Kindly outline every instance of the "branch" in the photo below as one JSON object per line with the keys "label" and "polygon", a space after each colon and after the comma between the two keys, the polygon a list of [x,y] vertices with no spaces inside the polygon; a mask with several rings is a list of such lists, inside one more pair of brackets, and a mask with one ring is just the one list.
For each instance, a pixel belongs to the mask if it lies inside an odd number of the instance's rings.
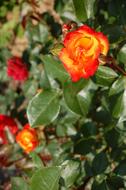
{"label": "branch", "polygon": [[123,70],[117,63],[117,62],[114,57],[109,56],[107,57],[101,54],[99,58],[99,60],[100,64],[105,65],[105,64],[112,68],[112,69],[116,70],[121,73],[125,76],[126,76],[126,71]]}

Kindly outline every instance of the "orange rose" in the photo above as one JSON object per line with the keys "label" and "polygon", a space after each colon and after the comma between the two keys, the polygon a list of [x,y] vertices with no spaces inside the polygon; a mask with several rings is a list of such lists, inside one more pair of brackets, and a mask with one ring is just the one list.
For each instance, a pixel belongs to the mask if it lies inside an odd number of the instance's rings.
{"label": "orange rose", "polygon": [[64,44],[64,48],[62,48],[60,53],[59,56],[60,59],[63,63],[65,68],[71,76],[73,82],[75,82],[79,80],[81,78],[88,78],[93,75],[96,71],[98,67],[99,63],[98,59],[100,54],[107,55],[107,54],[109,47],[109,43],[107,38],[103,33],[94,31],[94,30],[89,27],[85,25],[84,25],[75,30],[70,32],[66,34],[63,44]]}
{"label": "orange rose", "polygon": [[29,124],[26,124],[23,129],[23,130],[18,133],[16,137],[16,140],[19,145],[23,148],[26,153],[28,153],[35,149],[38,144],[38,139],[37,134],[35,130],[36,129],[30,128]]}

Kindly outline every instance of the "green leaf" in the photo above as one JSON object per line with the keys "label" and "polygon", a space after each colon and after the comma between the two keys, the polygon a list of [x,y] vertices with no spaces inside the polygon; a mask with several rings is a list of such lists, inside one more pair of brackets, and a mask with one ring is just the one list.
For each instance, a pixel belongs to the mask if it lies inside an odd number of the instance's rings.
{"label": "green leaf", "polygon": [[86,160],[84,166],[85,172],[87,177],[89,177],[93,176],[93,171],[92,170],[91,163],[90,162]]}
{"label": "green leaf", "polygon": [[102,86],[109,86],[111,83],[112,85],[112,83],[117,76],[118,78],[118,75],[115,71],[108,67],[104,66],[99,66],[99,67],[97,71],[95,77],[97,85],[98,84]]}
{"label": "green leaf", "polygon": [[81,80],[80,81],[76,83],[72,83],[71,81],[67,81],[64,85],[64,89],[63,89],[65,101],[70,109],[74,112],[81,115],[83,114],[80,107],[77,97],[77,93],[83,88],[84,88],[84,87],[87,83],[86,79],[85,82],[83,79]]}
{"label": "green leaf", "polygon": [[22,88],[25,95],[28,99],[31,99],[35,94],[37,90],[38,86],[37,81],[31,80],[29,80],[25,82]]}
{"label": "green leaf", "polygon": [[40,84],[42,89],[51,89],[51,86],[50,81],[45,70],[43,70],[41,74],[41,83]]}
{"label": "green leaf", "polygon": [[67,105],[71,110],[77,114],[82,115],[86,115],[88,112],[92,98],[94,94],[96,87],[92,81],[91,80],[87,80],[81,79],[81,80],[75,83],[70,81],[68,81],[64,84],[64,88],[63,90],[64,94],[64,98]]}
{"label": "green leaf", "polygon": [[42,58],[41,58],[44,64],[45,69],[48,77],[52,77],[54,79],[58,79],[59,81],[64,83],[67,79],[68,81],[69,75],[64,68],[62,63],[61,62],[50,55],[44,55],[46,56],[42,56]]}
{"label": "green leaf", "polygon": [[75,143],[74,150],[75,153],[84,155],[87,154],[92,151],[92,147],[94,146],[95,142],[95,140],[90,138],[88,139],[83,138],[81,139]]}
{"label": "green leaf", "polygon": [[110,43],[112,43],[116,42],[120,40],[122,40],[122,38],[125,38],[125,31],[123,27],[124,26],[116,25],[112,25],[114,24],[110,25],[107,25],[104,29],[104,34],[108,35]]}
{"label": "green leaf", "polygon": [[94,17],[94,4],[96,0],[84,0],[85,7],[88,20],[90,18],[92,18]]}
{"label": "green leaf", "polygon": [[112,176],[112,177],[107,179],[107,184],[110,190],[118,190],[122,188],[124,189],[124,182],[123,178],[122,178],[118,176]]}
{"label": "green leaf", "polygon": [[59,188],[59,183],[60,173],[60,169],[57,167],[47,167],[49,168],[44,168],[37,171],[35,173],[32,177],[31,180],[31,189],[34,190],[58,190]]}
{"label": "green leaf", "polygon": [[72,160],[68,160],[66,161],[62,164],[63,168],[61,172],[61,178],[62,176],[65,181],[65,185],[67,188],[73,185],[78,176],[80,171],[79,170],[80,163],[77,161]]}
{"label": "green leaf", "polygon": [[10,189],[15,190],[31,190],[27,183],[25,182],[23,178],[19,177],[13,177],[11,180],[12,188]]}
{"label": "green leaf", "polygon": [[124,84],[126,81],[125,82],[125,77],[121,77],[115,81],[112,85],[109,91],[109,96],[111,96],[119,93],[124,90]]}
{"label": "green leaf", "polygon": [[58,56],[62,48],[64,47],[63,44],[59,43],[55,44],[54,46],[50,51],[54,56]]}
{"label": "green leaf", "polygon": [[126,160],[122,160],[124,161],[121,161],[117,167],[115,168],[114,173],[116,173],[118,175],[122,176],[126,176]]}
{"label": "green leaf", "polygon": [[88,122],[83,125],[82,126],[80,130],[80,131],[86,139],[87,136],[88,137],[95,136],[97,133],[97,129],[93,122]]}
{"label": "green leaf", "polygon": [[28,22],[27,25],[27,29],[28,33],[27,35],[29,39],[29,42],[35,42],[33,43],[39,42],[40,44],[40,42],[44,44],[44,42],[45,44],[48,40],[49,33],[47,25],[43,24],[42,22],[37,25],[33,27],[32,23],[30,22]]}
{"label": "green leaf", "polygon": [[[124,95],[122,94],[118,95],[120,96],[114,97],[117,99],[112,99],[115,100],[115,104],[112,110],[112,113],[113,117],[117,118],[121,117],[122,114],[124,109]],[[114,105],[114,101],[113,102]]]}
{"label": "green leaf", "polygon": [[39,93],[35,96],[33,98],[29,103],[27,111],[27,115],[29,120],[30,125],[33,127],[40,125],[47,124],[48,124],[54,120],[57,116],[59,112],[60,106],[59,107],[59,102],[58,93],[50,90],[44,90],[43,92]]}
{"label": "green leaf", "polygon": [[92,185],[92,186],[91,190],[108,190],[107,183],[104,181],[101,183],[96,182],[98,181],[94,181]]}
{"label": "green leaf", "polygon": [[118,23],[120,23],[120,25],[125,25],[126,23],[126,10],[125,12],[126,8],[126,2],[124,0],[120,1],[116,1],[114,4],[113,1],[109,1],[108,5],[108,9],[109,15],[110,15],[114,16],[117,20]]}
{"label": "green leaf", "polygon": [[113,117],[119,119],[119,123],[120,122],[126,121],[126,90],[123,91],[125,92],[120,92],[120,93],[109,98],[111,99],[109,99],[110,105],[110,109],[112,112]]}
{"label": "green leaf", "polygon": [[85,21],[90,18],[93,18],[94,16],[94,6],[95,0],[73,0],[73,4],[74,4],[75,11],[77,18],[81,21]]}
{"label": "green leaf", "polygon": [[65,136],[66,132],[66,128],[65,127],[61,125],[57,125],[56,130],[57,137],[58,136],[63,136],[61,137]]}
{"label": "green leaf", "polygon": [[[119,132],[117,132],[117,131],[113,126],[112,128],[108,130],[105,134],[105,138],[106,140],[108,145],[113,148],[116,148],[118,145],[119,140],[120,136]],[[110,127],[108,126],[107,126],[108,128]]]}
{"label": "green leaf", "polygon": [[126,61],[126,43],[120,50],[117,56],[118,61],[124,63],[125,65]]}
{"label": "green leaf", "polygon": [[73,0],[74,7],[77,18],[81,21],[86,21],[87,19],[87,13],[86,12],[84,0]]}
{"label": "green leaf", "polygon": [[104,152],[100,152],[100,153],[96,155],[92,163],[92,167],[94,172],[94,174],[97,174],[95,175],[103,173],[106,169],[108,165],[108,160],[106,154]]}
{"label": "green leaf", "polygon": [[35,164],[35,167],[40,169],[40,168],[44,167],[44,166],[41,159],[40,158],[35,152],[31,152],[30,155],[32,159],[34,164]]}

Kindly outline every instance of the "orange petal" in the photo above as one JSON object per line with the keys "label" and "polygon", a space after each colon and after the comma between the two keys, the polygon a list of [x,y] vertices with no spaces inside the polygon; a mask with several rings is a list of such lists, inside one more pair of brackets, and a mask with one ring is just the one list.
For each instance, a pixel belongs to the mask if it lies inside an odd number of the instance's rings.
{"label": "orange petal", "polygon": [[85,70],[88,76],[89,79],[89,77],[94,75],[98,67],[99,63],[98,59],[94,59],[96,60],[90,60],[90,62],[86,63],[85,66]]}
{"label": "orange petal", "polygon": [[107,55],[109,48],[109,43],[108,39],[103,33],[99,32],[97,32],[96,35],[100,42],[101,46],[101,54],[106,55]]}
{"label": "orange petal", "polygon": [[96,34],[95,30],[94,30],[86,25],[82,25],[84,26],[80,26],[77,30],[79,33],[83,33],[84,35],[87,34],[92,36],[93,34],[95,37],[95,32]]}
{"label": "orange petal", "polygon": [[65,68],[70,75],[72,79],[72,81],[76,82],[77,81],[80,79],[81,70],[78,70],[78,64],[74,63],[75,62],[71,59],[70,58],[67,50],[65,49],[67,48],[63,48],[60,53],[59,56],[60,60],[62,61]]}
{"label": "orange petal", "polygon": [[60,60],[64,63],[65,66],[66,64],[67,68],[68,68],[72,66],[73,65],[73,61],[74,60],[70,59],[67,49],[66,51],[66,48],[62,48],[62,49],[59,55]]}
{"label": "orange petal", "polygon": [[72,43],[74,42],[72,41],[75,41],[81,37],[83,35],[81,34],[80,34],[76,31],[71,31],[73,32],[69,32],[65,37],[64,42],[63,42],[65,47],[66,47]]}
{"label": "orange petal", "polygon": [[88,50],[85,54],[86,57],[92,57],[93,60],[94,58],[94,60],[99,57],[101,51],[101,47],[99,41],[96,37],[92,36],[93,45],[92,46],[89,50],[89,52]]}

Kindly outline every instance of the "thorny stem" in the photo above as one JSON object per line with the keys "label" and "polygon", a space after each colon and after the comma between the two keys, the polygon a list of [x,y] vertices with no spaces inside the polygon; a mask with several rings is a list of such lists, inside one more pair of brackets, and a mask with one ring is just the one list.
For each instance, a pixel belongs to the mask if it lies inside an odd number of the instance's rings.
{"label": "thorny stem", "polygon": [[113,68],[114,68],[125,76],[126,76],[126,72],[118,65],[117,66],[116,60],[112,57],[107,57],[108,64],[109,62]]}

